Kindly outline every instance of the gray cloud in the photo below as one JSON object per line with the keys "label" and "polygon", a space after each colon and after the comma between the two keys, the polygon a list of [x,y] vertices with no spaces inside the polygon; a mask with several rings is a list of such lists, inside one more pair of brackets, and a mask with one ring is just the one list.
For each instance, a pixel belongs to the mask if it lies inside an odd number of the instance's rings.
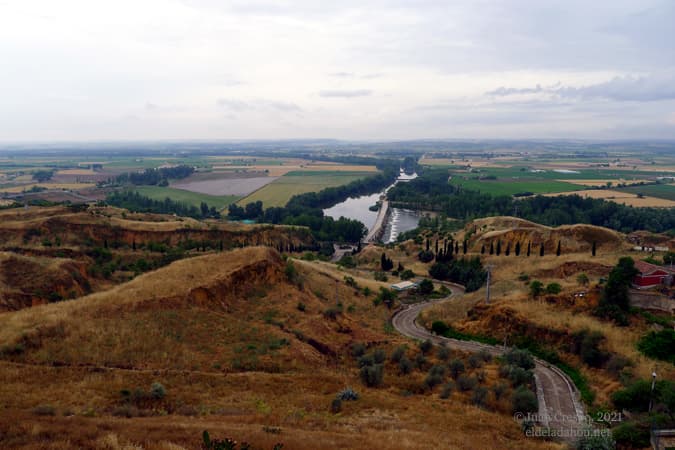
{"label": "gray cloud", "polygon": [[320,97],[333,98],[353,98],[358,97],[369,96],[372,94],[372,90],[366,89],[356,89],[352,90],[323,90],[319,92]]}
{"label": "gray cloud", "polygon": [[303,110],[296,104],[291,102],[272,100],[260,100],[260,99],[245,101],[235,99],[221,98],[217,100],[217,105],[222,108],[235,112],[241,112],[259,110],[274,110],[284,112],[299,112]]}
{"label": "gray cloud", "polygon": [[617,76],[605,82],[578,87],[554,85],[542,88],[539,84],[532,88],[512,88],[503,86],[491,91],[486,92],[486,95],[501,97],[516,95],[541,94],[546,94],[573,99],[604,99],[618,101],[626,101],[649,102],[675,99],[675,73],[661,73],[647,76]]}

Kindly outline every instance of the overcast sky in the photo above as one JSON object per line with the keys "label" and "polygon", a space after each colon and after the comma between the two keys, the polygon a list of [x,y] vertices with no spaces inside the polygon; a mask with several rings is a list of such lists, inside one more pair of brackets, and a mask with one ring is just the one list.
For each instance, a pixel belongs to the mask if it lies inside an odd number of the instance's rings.
{"label": "overcast sky", "polygon": [[334,1],[304,0],[112,0],[0,0],[0,141],[29,140],[311,138],[366,139],[461,138],[675,138],[675,0],[649,0],[477,0],[455,1],[425,0],[346,0]]}

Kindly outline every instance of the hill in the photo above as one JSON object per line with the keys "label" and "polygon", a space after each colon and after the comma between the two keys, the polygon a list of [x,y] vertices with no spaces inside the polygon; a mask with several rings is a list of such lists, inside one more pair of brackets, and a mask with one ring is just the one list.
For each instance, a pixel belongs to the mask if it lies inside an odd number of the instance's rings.
{"label": "hill", "polygon": [[[451,400],[442,400],[434,392],[422,388],[426,367],[404,377],[397,374],[397,363],[388,362],[383,386],[367,389],[359,379],[359,368],[351,354],[354,343],[389,352],[397,345],[409,342],[385,328],[391,311],[377,305],[353,283],[345,283],[340,272],[318,263],[284,260],[278,252],[266,247],[253,247],[183,259],[108,290],[73,300],[0,314],[0,443],[6,448],[106,448],[189,449],[198,447],[202,431],[207,428],[213,436],[252,442],[256,448],[270,448],[279,441],[289,448],[400,448],[459,447],[472,442],[477,445],[487,437],[503,448],[557,448],[553,445],[526,439],[510,416],[469,405],[469,395],[457,392]],[[330,412],[335,394],[350,385],[359,392],[359,401],[344,402],[340,412]],[[498,379],[495,363],[480,369],[491,383]],[[373,289],[381,284],[369,281]]]}

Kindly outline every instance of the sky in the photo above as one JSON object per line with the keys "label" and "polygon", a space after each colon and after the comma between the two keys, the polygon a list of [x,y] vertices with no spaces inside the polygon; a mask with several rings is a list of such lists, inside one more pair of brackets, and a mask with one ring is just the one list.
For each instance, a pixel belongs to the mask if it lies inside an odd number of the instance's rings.
{"label": "sky", "polygon": [[0,141],[44,141],[327,138],[354,140],[541,138],[586,139],[675,139],[675,1],[671,0],[455,0],[343,0],[337,1],[293,0],[0,0]]}

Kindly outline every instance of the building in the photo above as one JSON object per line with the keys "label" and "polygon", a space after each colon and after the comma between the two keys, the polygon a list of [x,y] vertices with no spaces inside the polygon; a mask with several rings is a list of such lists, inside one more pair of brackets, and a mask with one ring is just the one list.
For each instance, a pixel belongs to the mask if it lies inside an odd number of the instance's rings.
{"label": "building", "polygon": [[418,283],[410,281],[401,281],[401,282],[394,284],[390,285],[391,289],[395,290],[400,292],[409,290],[418,287]]}
{"label": "building", "polygon": [[633,280],[633,286],[638,289],[645,289],[663,285],[670,286],[672,283],[674,271],[673,269],[648,263],[643,261],[635,261],[635,267],[639,273]]}

